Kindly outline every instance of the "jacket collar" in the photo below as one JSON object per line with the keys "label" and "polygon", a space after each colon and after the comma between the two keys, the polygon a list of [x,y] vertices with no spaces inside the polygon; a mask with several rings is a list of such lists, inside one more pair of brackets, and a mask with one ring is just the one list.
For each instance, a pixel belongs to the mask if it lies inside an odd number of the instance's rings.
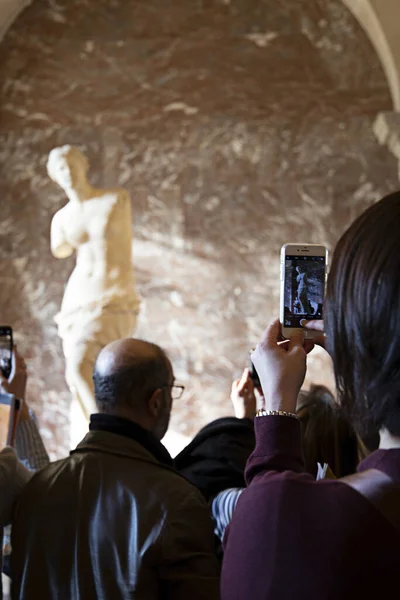
{"label": "jacket collar", "polygon": [[[111,415],[103,414],[93,414],[90,418],[90,423],[89,428],[90,432],[102,431],[125,437],[135,441],[146,450],[160,463],[170,467],[173,467],[173,460],[165,447],[153,434],[132,421],[127,419]],[[89,440],[85,438],[84,442]],[[88,437],[91,437],[89,433]]]}

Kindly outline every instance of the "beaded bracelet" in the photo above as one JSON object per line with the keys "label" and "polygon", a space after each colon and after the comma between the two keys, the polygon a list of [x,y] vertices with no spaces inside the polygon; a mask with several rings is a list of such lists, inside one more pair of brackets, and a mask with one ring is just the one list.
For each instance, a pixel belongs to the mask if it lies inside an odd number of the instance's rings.
{"label": "beaded bracelet", "polygon": [[294,413],[289,412],[281,410],[266,410],[262,408],[257,411],[255,416],[257,417],[268,416],[280,416],[291,417],[297,419],[298,419],[298,416]]}

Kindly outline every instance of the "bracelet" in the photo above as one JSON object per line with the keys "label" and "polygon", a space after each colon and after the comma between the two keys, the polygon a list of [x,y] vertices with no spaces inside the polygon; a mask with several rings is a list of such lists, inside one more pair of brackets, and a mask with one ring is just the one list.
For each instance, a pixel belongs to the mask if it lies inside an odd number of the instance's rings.
{"label": "bracelet", "polygon": [[290,417],[294,418],[298,420],[299,419],[297,415],[297,414],[281,410],[266,410],[262,408],[257,411],[255,416],[257,417],[268,416],[281,416]]}

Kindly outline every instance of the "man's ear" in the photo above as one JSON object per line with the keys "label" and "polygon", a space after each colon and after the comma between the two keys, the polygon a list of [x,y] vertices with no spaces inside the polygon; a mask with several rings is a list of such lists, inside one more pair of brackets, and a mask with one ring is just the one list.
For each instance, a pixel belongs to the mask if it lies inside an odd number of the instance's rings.
{"label": "man's ear", "polygon": [[157,418],[159,417],[160,411],[162,407],[162,401],[163,389],[159,388],[154,391],[148,402],[148,408],[150,413],[152,417]]}

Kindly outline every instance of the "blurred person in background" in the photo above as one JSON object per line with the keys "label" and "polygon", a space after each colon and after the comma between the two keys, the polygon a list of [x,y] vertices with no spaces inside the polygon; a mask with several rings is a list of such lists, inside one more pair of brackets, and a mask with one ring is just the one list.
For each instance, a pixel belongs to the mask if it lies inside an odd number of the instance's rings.
{"label": "blurred person in background", "polygon": [[[0,393],[11,394],[22,401],[22,405],[17,424],[15,440],[15,448],[7,447],[0,450],[0,566],[3,567],[3,546],[5,555],[9,555],[11,550],[9,542],[9,530],[2,540],[4,528],[11,523],[14,509],[19,496],[25,485],[35,471],[44,467],[50,462],[37,426],[35,418],[26,401],[27,371],[26,364],[23,358],[14,346],[12,358],[12,369],[8,380],[0,372]],[[0,582],[0,598],[3,596]],[[8,567],[5,571],[9,574]]]}
{"label": "blurred person in background", "polygon": [[249,369],[245,369],[241,378],[233,382],[231,392],[231,400],[234,407],[235,416],[223,417],[212,421],[199,431],[193,439],[174,459],[175,467],[201,491],[208,503],[221,491],[232,487],[241,487],[245,486],[244,471],[247,460],[254,447],[255,441],[253,420],[256,409],[256,399],[254,393],[254,386],[249,373]]}

